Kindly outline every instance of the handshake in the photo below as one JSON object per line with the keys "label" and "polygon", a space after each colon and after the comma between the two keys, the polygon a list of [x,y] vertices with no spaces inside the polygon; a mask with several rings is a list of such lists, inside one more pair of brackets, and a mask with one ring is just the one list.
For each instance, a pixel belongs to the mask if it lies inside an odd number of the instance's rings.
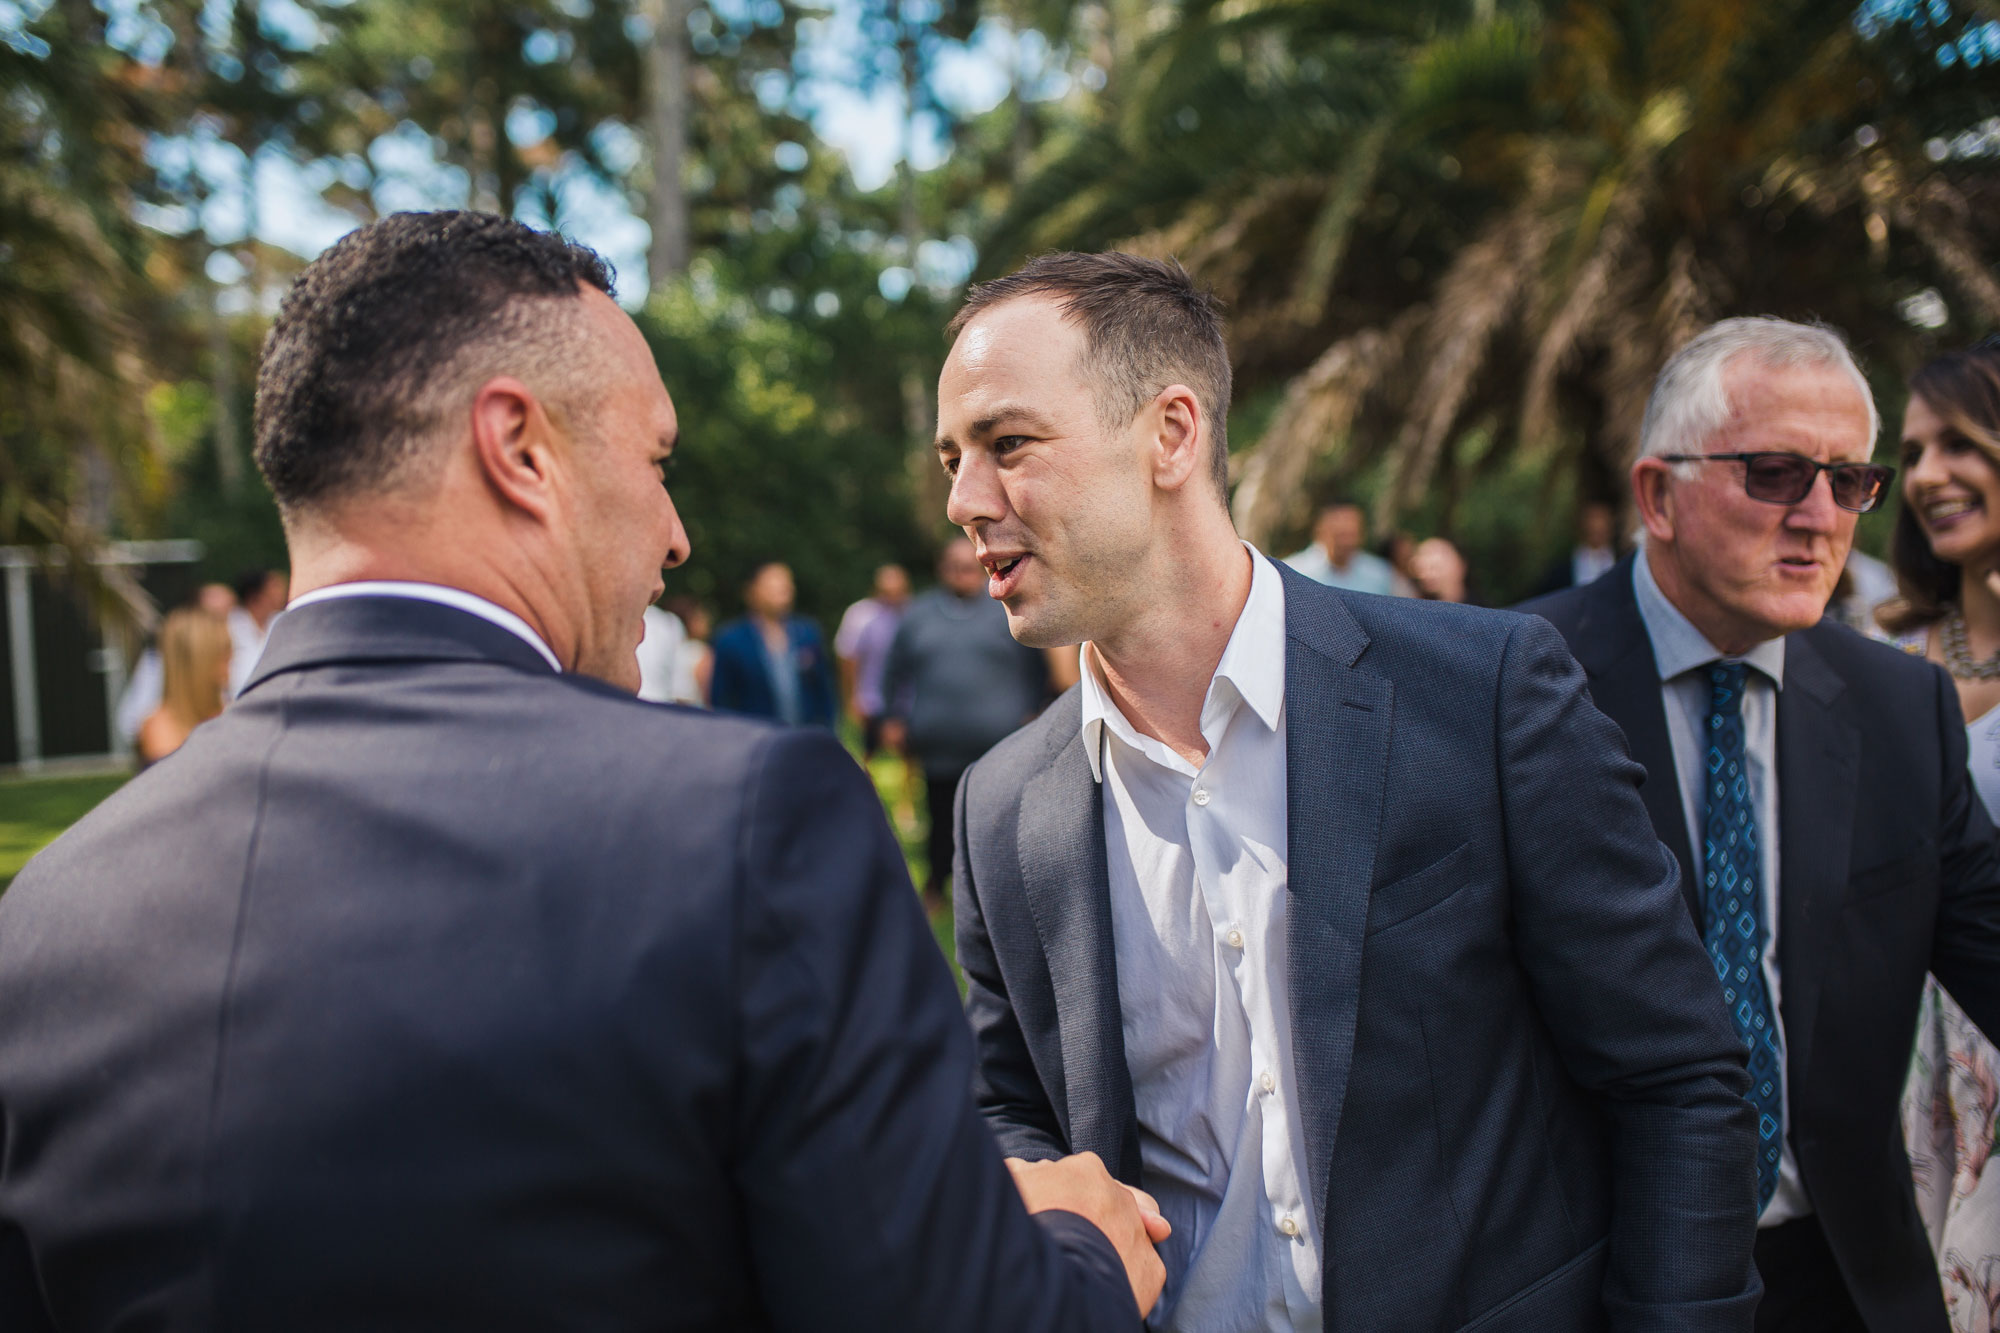
{"label": "handshake", "polygon": [[1112,1242],[1125,1268],[1142,1318],[1150,1313],[1164,1286],[1165,1268],[1154,1247],[1171,1235],[1171,1226],[1161,1214],[1155,1199],[1145,1192],[1114,1180],[1096,1153],[1086,1152],[1054,1161],[1029,1161],[1012,1157],[1005,1160],[1029,1214],[1052,1210],[1072,1212],[1095,1225]]}

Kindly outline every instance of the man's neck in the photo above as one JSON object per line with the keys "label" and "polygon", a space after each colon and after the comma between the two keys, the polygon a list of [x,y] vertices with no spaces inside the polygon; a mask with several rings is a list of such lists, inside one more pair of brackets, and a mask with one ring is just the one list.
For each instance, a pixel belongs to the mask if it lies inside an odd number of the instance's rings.
{"label": "man's neck", "polygon": [[1345,573],[1351,565],[1357,552],[1349,552],[1344,558],[1330,549],[1324,548],[1326,552],[1329,565],[1332,569]]}
{"label": "man's neck", "polygon": [[[522,619],[569,670],[576,668],[578,634],[569,620],[545,614],[541,608],[557,604],[553,595],[536,596],[532,568],[517,569],[495,560],[474,561],[462,566],[422,553],[415,555],[390,544],[372,544],[323,530],[309,534],[287,529],[293,568],[292,594],[294,598],[327,586],[366,581],[411,582],[454,588],[484,599]],[[437,543],[437,551],[459,549],[463,544]],[[501,549],[497,544],[476,549]]]}
{"label": "man's neck", "polygon": [[1160,741],[1194,765],[1204,761],[1209,750],[1200,728],[1201,712],[1211,682],[1249,597],[1253,574],[1252,556],[1230,532],[1226,542],[1210,542],[1174,564],[1184,575],[1152,597],[1144,613],[1115,636],[1091,645],[1109,697],[1135,729]]}
{"label": "man's neck", "polygon": [[1656,545],[1650,545],[1640,554],[1660,594],[1696,628],[1714,649],[1729,658],[1740,658],[1776,636],[1727,616],[1698,594],[1682,576],[1675,560]]}

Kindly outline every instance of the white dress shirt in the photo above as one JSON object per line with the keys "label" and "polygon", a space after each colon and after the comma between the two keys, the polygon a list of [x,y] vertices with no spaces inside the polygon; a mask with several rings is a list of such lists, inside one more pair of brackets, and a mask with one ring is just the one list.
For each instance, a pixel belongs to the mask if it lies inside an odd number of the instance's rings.
{"label": "white dress shirt", "polygon": [[[1705,816],[1706,728],[1712,705],[1712,686],[1702,668],[1724,657],[1662,592],[1650,572],[1647,555],[1642,551],[1632,566],[1638,608],[1652,644],[1662,688],[1663,705],[1688,828],[1692,880],[1700,887],[1705,873]],[[1778,1030],[1780,1051],[1787,1054],[1778,960],[1780,859],[1776,721],[1778,692],[1783,686],[1785,643],[1780,637],[1760,644],[1739,659],[1749,667],[1741,706],[1749,784],[1758,827],[1763,877],[1763,919],[1767,936],[1761,968]],[[1777,1185],[1758,1222],[1762,1228],[1811,1214],[1789,1135],[1789,1083],[1781,1088],[1785,1130]]]}
{"label": "white dress shirt", "polygon": [[1315,1333],[1321,1326],[1319,1228],[1310,1208],[1302,1125],[1294,1084],[1285,960],[1287,876],[1284,592],[1276,568],[1252,550],[1253,586],[1204,699],[1199,725],[1209,753],[1199,768],[1131,725],[1107,694],[1095,650],[1082,651],[1082,731],[1095,778],[1101,782],[1118,993],[1140,1137],[1143,1183],[1174,1227],[1162,1250],[1169,1277],[1151,1326],[1188,1333],[1251,1330]]}
{"label": "white dress shirt", "polygon": [[445,605],[476,616],[512,633],[534,648],[552,669],[560,673],[563,669],[555,654],[538,633],[516,614],[485,599],[458,588],[420,582],[375,580],[330,585],[293,598],[282,615],[315,603],[346,597],[397,597]]}

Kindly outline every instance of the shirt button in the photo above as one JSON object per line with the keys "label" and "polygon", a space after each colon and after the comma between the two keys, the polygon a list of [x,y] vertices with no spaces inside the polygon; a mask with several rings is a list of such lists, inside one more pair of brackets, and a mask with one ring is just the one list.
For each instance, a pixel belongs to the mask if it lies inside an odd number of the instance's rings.
{"label": "shirt button", "polygon": [[1286,1215],[1279,1221],[1279,1230],[1288,1237],[1295,1237],[1298,1233],[1298,1226],[1292,1216]]}
{"label": "shirt button", "polygon": [[1266,1071],[1261,1077],[1260,1083],[1264,1092],[1269,1093],[1275,1090],[1275,1080],[1273,1075]]}
{"label": "shirt button", "polygon": [[1244,938],[1240,929],[1231,928],[1226,934],[1226,941],[1231,948],[1240,949],[1244,946]]}
{"label": "shirt button", "polygon": [[1204,807],[1209,803],[1210,797],[1208,790],[1202,787],[1196,787],[1192,794],[1194,803],[1198,806]]}

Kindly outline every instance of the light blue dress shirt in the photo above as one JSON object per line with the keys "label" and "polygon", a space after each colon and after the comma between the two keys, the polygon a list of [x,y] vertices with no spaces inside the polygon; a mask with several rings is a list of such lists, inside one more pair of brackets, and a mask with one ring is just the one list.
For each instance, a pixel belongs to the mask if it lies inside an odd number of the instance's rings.
{"label": "light blue dress shirt", "polygon": [[[1654,652],[1669,736],[1688,829],[1692,878],[1699,885],[1705,872],[1704,848],[1706,727],[1712,704],[1712,687],[1702,668],[1725,657],[1665,595],[1651,573],[1646,552],[1632,562],[1635,597]],[[1742,708],[1747,763],[1763,862],[1763,919],[1767,935],[1762,971],[1778,1024],[1780,1049],[1786,1051],[1778,954],[1779,927],[1780,840],[1776,738],[1777,699],[1784,677],[1785,643],[1782,637],[1765,641],[1737,659],[1750,666]],[[1762,1228],[1810,1214],[1812,1209],[1803,1188],[1789,1136],[1789,1085],[1783,1089],[1786,1126],[1777,1187],[1759,1219]]]}

